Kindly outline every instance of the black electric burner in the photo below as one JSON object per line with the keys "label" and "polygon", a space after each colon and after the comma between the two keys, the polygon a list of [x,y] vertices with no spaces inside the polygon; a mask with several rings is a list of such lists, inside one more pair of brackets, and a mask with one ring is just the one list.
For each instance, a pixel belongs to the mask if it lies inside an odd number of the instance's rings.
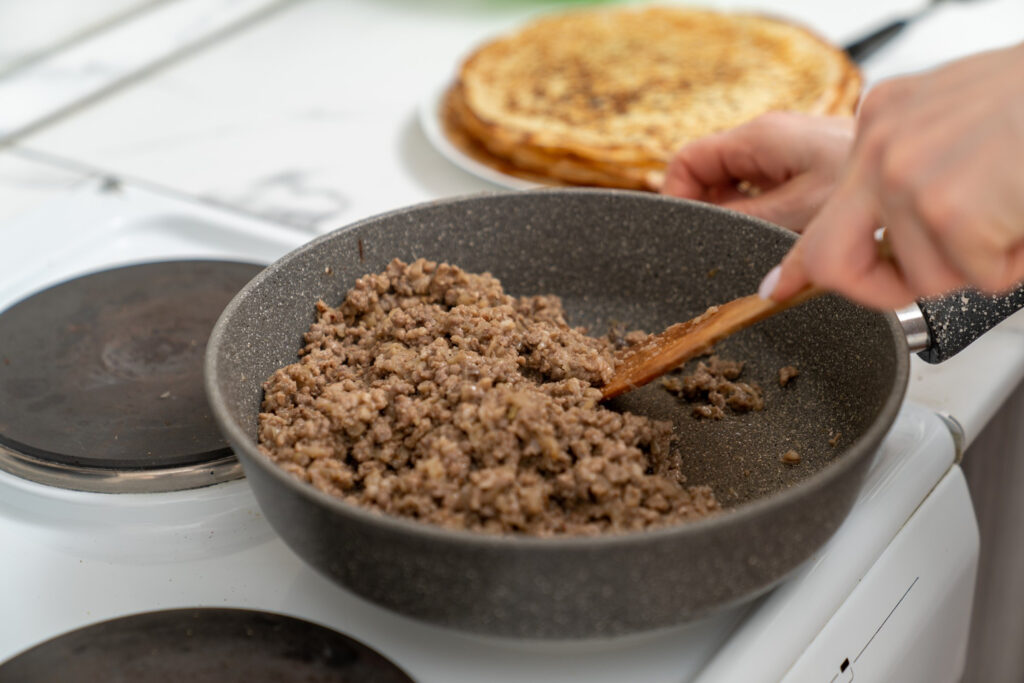
{"label": "black electric burner", "polygon": [[[160,471],[184,471],[215,462],[233,463],[231,452],[215,424],[204,393],[203,356],[208,335],[225,305],[263,266],[245,263],[195,260],[151,263],[117,268],[72,279],[35,294],[0,313],[0,457],[0,467],[26,477],[71,488],[124,491],[186,488],[213,481],[204,474],[181,484],[153,484]],[[124,484],[134,476],[146,485]]]}
{"label": "black electric burner", "polygon": [[255,681],[318,683],[412,683],[412,679],[394,664],[369,647],[325,627],[291,617],[252,610],[203,608],[159,611],[128,616],[88,626],[57,637],[22,653],[0,665],[0,683],[51,683],[55,681],[74,681],[78,683],[249,683]]}

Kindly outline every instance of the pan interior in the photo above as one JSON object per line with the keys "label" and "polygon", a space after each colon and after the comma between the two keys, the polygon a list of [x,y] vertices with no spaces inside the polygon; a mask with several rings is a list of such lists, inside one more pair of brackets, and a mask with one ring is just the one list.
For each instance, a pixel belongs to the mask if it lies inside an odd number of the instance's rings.
{"label": "pan interior", "polygon": [[[360,275],[381,271],[393,257],[408,261],[420,257],[452,263],[472,272],[491,271],[513,295],[554,293],[562,297],[571,324],[586,326],[592,334],[604,334],[613,322],[654,332],[703,312],[706,308],[755,291],[761,276],[781,259],[795,238],[791,233],[756,220],[700,204],[623,191],[553,190],[489,195],[423,205],[372,218],[319,239],[271,266],[236,298],[215,331],[211,382],[216,384],[233,423],[253,440],[249,453],[260,460],[254,439],[263,381],[277,368],[294,361],[318,299],[335,306]],[[683,454],[684,470],[691,484],[710,484],[727,508],[791,486],[834,461],[875,422],[891,393],[899,389],[901,349],[891,317],[862,309],[836,297],[825,297],[757,325],[720,344],[720,356],[748,362],[742,379],[758,383],[765,391],[765,410],[715,421],[692,418],[691,407],[655,384],[616,400],[614,406],[675,423],[675,445]],[[777,372],[784,365],[797,365],[800,375],[787,389],[778,387]],[[791,448],[802,456],[799,465],[784,465],[779,458]]]}

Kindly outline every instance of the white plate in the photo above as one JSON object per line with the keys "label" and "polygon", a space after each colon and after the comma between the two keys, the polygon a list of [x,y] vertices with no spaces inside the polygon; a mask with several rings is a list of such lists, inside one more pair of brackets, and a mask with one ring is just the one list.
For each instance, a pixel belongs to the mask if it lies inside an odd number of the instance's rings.
{"label": "white plate", "polygon": [[452,143],[444,132],[441,116],[443,98],[448,87],[447,83],[429,92],[421,101],[418,112],[421,126],[425,135],[434,148],[452,163],[471,174],[501,187],[518,190],[545,187],[544,185],[503,173],[469,156]]}

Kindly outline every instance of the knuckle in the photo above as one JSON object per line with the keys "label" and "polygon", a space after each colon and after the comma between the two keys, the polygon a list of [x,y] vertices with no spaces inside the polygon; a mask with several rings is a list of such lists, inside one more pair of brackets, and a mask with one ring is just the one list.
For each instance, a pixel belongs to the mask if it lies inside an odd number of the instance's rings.
{"label": "knuckle", "polygon": [[1016,278],[1010,263],[1011,254],[1004,249],[982,228],[978,224],[967,221],[962,224],[966,226],[965,231],[947,242],[959,253],[960,269],[969,284],[983,291],[995,293],[1006,289],[1014,284]]}
{"label": "knuckle", "polygon": [[1018,245],[1011,253],[1009,257],[1009,264],[1008,269],[1010,278],[1013,283],[1013,288],[1021,285],[1024,280],[1024,247]]}
{"label": "knuckle", "polygon": [[988,211],[981,212],[977,209],[963,203],[959,203],[963,216],[962,221],[966,224],[971,234],[976,234],[983,245],[991,251],[997,252],[1002,256],[1009,256],[1021,242],[1019,229],[1013,219],[1001,218]]}
{"label": "knuckle", "polygon": [[918,188],[912,199],[912,208],[919,217],[926,229],[940,239],[948,240],[959,234],[963,234],[967,225],[963,202],[959,201],[956,190],[943,183],[937,183],[933,182]]}
{"label": "knuckle", "polygon": [[992,294],[998,294],[1007,291],[1015,284],[1015,280],[1007,273],[1003,271],[989,268],[985,268],[977,272],[971,279],[973,284],[981,291]]}
{"label": "knuckle", "polygon": [[903,79],[898,78],[885,81],[871,89],[865,97],[858,112],[858,119],[865,124],[873,122],[877,119],[886,115],[889,111],[890,106],[901,99],[906,91],[906,85]]}
{"label": "knuckle", "polygon": [[683,149],[681,148],[675,151],[670,158],[664,170],[666,178],[672,178],[683,171],[684,162],[682,161]]}
{"label": "knuckle", "polygon": [[889,125],[876,124],[860,130],[856,144],[856,152],[858,157],[872,167],[879,165],[886,156],[891,137]]}
{"label": "knuckle", "polygon": [[905,280],[915,295],[921,297],[938,295],[952,290],[963,284],[963,280],[941,268],[923,268],[904,271]]}
{"label": "knuckle", "polygon": [[883,86],[879,86],[867,93],[862,100],[857,113],[857,121],[861,127],[870,125],[876,121],[880,112],[884,108],[883,99],[879,93],[879,89]]}
{"label": "knuckle", "polygon": [[880,178],[887,195],[903,201],[914,201],[920,186],[918,172],[917,158],[913,151],[903,146],[895,146],[880,151]]}

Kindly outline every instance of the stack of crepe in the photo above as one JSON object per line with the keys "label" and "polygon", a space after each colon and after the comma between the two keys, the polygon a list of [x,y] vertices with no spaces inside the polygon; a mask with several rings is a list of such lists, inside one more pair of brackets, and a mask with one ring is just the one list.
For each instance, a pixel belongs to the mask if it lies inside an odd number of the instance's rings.
{"label": "stack of crepe", "polygon": [[480,47],[466,59],[444,100],[443,117],[447,134],[464,152],[502,172],[544,183],[651,189],[673,153],[686,142],[744,123],[767,111],[785,110],[834,115],[852,115],[861,89],[861,74],[843,52],[802,27],[786,21],[758,15],[724,13],[684,8],[609,8],[546,17]]}

